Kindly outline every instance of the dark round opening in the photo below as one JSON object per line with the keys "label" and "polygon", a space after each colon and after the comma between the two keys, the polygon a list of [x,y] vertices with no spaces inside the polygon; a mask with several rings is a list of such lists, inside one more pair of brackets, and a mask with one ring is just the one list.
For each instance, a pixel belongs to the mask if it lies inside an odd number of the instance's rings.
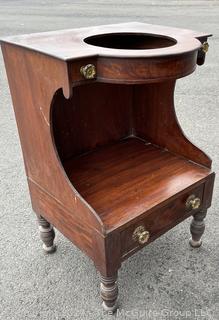
{"label": "dark round opening", "polygon": [[109,34],[104,34],[91,36],[84,39],[84,42],[91,45],[96,46],[115,49],[129,49],[134,50],[153,49],[167,47],[172,46],[176,44],[176,40],[168,37],[158,35],[154,35],[142,33],[111,33]]}

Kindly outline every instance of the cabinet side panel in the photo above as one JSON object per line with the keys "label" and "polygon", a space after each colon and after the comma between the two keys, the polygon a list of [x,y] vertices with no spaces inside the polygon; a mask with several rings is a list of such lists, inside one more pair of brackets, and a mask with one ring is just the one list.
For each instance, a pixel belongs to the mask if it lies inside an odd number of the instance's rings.
{"label": "cabinet side panel", "polygon": [[28,181],[31,194],[31,199],[33,208],[37,215],[41,215],[45,218],[65,236],[90,257],[93,258],[92,239],[92,230],[90,226],[88,221],[84,220],[79,216],[75,217],[70,211],[60,204],[57,200],[47,193],[34,183],[30,180]]}
{"label": "cabinet side panel", "polygon": [[[73,187],[67,177],[58,157],[51,133],[50,114],[51,102],[54,95],[57,90],[64,87],[67,82],[67,70],[65,62],[54,59],[44,55],[11,45],[6,44],[2,44],[2,49],[6,67],[7,74],[15,112],[24,159],[27,177],[33,182],[44,190],[63,206],[71,212],[72,218],[79,217],[89,222],[90,226],[102,231],[102,224],[95,212],[84,200]],[[61,214],[59,210],[53,214]],[[45,208],[44,216],[47,213]]]}
{"label": "cabinet side panel", "polygon": [[178,122],[175,111],[174,104],[174,95],[175,81],[167,81],[154,84],[135,86],[134,95],[133,111],[134,117],[134,124],[136,135],[164,148],[168,149],[169,151],[189,159],[197,163],[210,168],[211,166],[211,159],[202,151],[192,143],[189,140],[184,134]]}

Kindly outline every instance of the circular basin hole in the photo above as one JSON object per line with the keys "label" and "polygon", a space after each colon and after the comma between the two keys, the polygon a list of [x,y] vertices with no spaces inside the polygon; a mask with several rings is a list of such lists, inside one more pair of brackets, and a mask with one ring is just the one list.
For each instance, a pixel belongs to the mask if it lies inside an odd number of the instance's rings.
{"label": "circular basin hole", "polygon": [[84,39],[84,42],[90,45],[114,49],[126,49],[137,50],[150,49],[154,49],[172,46],[176,44],[176,40],[165,36],[148,34],[142,33],[110,33],[108,34],[103,34],[91,36]]}

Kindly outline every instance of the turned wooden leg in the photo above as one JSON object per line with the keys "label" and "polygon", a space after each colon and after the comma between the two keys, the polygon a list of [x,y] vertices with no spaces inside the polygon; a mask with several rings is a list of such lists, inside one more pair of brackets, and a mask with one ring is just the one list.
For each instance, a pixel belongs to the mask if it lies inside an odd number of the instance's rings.
{"label": "turned wooden leg", "polygon": [[103,301],[103,306],[104,310],[110,313],[112,313],[116,311],[117,307],[118,288],[117,283],[117,274],[114,274],[116,275],[110,277],[106,277],[101,275],[101,283],[100,287],[101,297]]}
{"label": "turned wooden leg", "polygon": [[193,215],[193,219],[190,226],[190,229],[192,237],[189,242],[192,247],[197,248],[201,246],[202,242],[201,238],[203,234],[205,229],[205,225],[204,218],[205,218],[207,213],[207,209],[204,209],[200,211]]}
{"label": "turned wooden leg", "polygon": [[44,249],[46,253],[52,253],[56,251],[56,247],[54,244],[55,232],[51,224],[41,216],[37,216],[38,220],[40,235],[40,237],[43,242],[43,249]]}

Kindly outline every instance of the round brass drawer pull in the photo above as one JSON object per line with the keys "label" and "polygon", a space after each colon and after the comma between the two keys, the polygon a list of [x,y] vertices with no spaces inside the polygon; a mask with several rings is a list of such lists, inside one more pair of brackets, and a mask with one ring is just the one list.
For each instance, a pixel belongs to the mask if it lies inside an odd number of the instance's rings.
{"label": "round brass drawer pull", "polygon": [[190,195],[186,201],[186,208],[190,209],[194,209],[194,210],[199,208],[201,204],[201,202],[200,198],[196,197],[195,195],[191,195],[191,197]]}
{"label": "round brass drawer pull", "polygon": [[206,53],[208,52],[209,46],[208,42],[203,42],[202,46],[202,50],[205,54]]}
{"label": "round brass drawer pull", "polygon": [[134,241],[138,241],[139,244],[144,244],[148,242],[150,235],[149,231],[146,231],[144,227],[145,226],[140,226],[138,227],[134,230],[133,235],[132,237]]}
{"label": "round brass drawer pull", "polygon": [[88,64],[86,65],[81,67],[80,70],[81,75],[85,76],[84,77],[84,78],[89,79],[94,79],[96,75],[96,69],[94,65],[92,64]]}

